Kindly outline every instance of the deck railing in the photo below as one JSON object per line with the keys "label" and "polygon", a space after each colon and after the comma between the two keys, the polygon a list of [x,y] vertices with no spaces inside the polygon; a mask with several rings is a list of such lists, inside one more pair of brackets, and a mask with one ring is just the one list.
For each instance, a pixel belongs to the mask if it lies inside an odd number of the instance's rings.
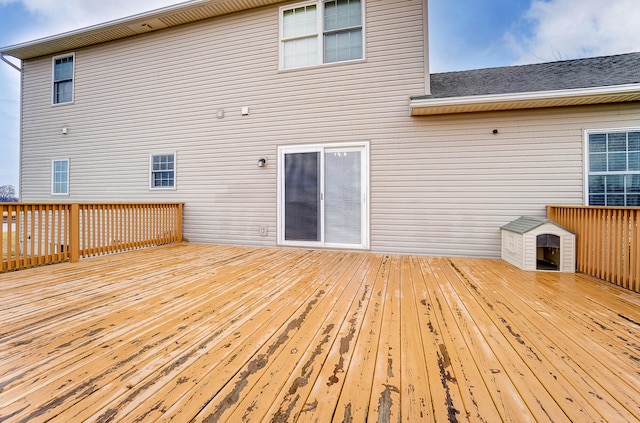
{"label": "deck railing", "polygon": [[547,206],[547,217],[576,234],[577,270],[636,292],[640,292],[640,207],[605,207],[583,206]]}
{"label": "deck railing", "polygon": [[183,203],[175,203],[0,203],[2,214],[2,230],[0,240],[0,271],[13,270],[65,261],[76,262],[81,258],[182,241],[182,223]]}

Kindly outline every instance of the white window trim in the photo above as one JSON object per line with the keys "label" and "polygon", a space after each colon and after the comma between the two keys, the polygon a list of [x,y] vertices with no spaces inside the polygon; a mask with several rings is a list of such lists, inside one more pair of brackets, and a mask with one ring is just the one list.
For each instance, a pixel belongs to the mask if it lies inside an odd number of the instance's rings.
{"label": "white window trim", "polygon": [[[68,53],[52,57],[51,78],[51,106],[59,106],[73,104],[75,101],[75,78],[76,62],[75,53]],[[67,57],[72,57],[73,59],[72,89],[71,92],[71,101],[58,103],[55,102],[55,60],[65,58]]]}
{"label": "white window trim", "polygon": [[[279,71],[292,71],[317,67],[331,66],[349,63],[356,63],[366,61],[366,30],[365,26],[366,20],[366,0],[361,0],[362,40],[362,58],[349,60],[324,63],[324,8],[325,0],[313,0],[279,7]],[[318,17],[316,32],[316,36],[318,40],[317,63],[313,65],[288,68],[284,68],[284,34],[283,11],[303,7],[310,5],[317,5]]]}
{"label": "white window trim", "polygon": [[[331,143],[282,146],[278,147],[277,192],[277,241],[279,245],[317,248],[319,247],[370,250],[370,142],[344,142],[342,143]],[[284,157],[286,153],[307,152],[322,152],[338,148],[362,148],[363,160],[361,172],[362,189],[361,200],[363,208],[361,226],[362,244],[347,244],[329,243],[324,241],[324,233],[321,241],[292,241],[284,239],[284,221],[285,217],[284,208]],[[325,191],[324,181],[322,179],[320,188],[323,195]],[[322,215],[320,224],[324,229],[324,215]],[[324,155],[320,154],[321,162],[324,167]]]}
{"label": "white window trim", "polygon": [[[589,198],[589,174],[590,176],[589,168],[590,162],[589,139],[589,135],[595,133],[617,133],[636,132],[640,132],[640,127],[617,127],[615,128],[605,128],[585,129],[583,136],[584,153],[583,160],[584,165],[583,182],[584,180],[583,187],[584,205],[588,206],[590,205]],[[625,174],[629,174],[631,172],[625,172]]]}
{"label": "white window trim", "polygon": [[[70,188],[70,162],[68,158],[63,159],[53,159],[51,162],[51,168],[50,172],[51,178],[51,190],[50,188],[51,195],[58,196],[69,196]],[[54,189],[55,184],[54,173],[55,172],[54,165],[57,162],[67,162],[67,176],[66,183],[67,191],[63,193],[56,193]]]}
{"label": "white window trim", "polygon": [[[154,191],[159,190],[164,191],[177,189],[177,151],[168,151],[164,152],[158,152],[150,153],[149,158],[149,189]],[[173,155],[174,162],[173,177],[173,186],[169,187],[153,187],[153,157],[162,155]]]}

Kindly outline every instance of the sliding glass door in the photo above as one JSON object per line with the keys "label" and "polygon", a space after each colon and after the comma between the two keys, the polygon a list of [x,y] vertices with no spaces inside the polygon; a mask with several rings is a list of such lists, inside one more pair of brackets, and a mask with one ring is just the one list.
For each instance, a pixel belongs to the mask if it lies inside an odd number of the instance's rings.
{"label": "sliding glass door", "polygon": [[353,145],[339,144],[331,145],[288,147],[281,147],[279,151],[279,240],[281,244],[316,246],[320,245],[360,248],[368,248],[368,145],[364,144]]}
{"label": "sliding glass door", "polygon": [[321,241],[321,224],[320,220],[321,214],[321,152],[293,152],[284,155],[284,239],[298,241]]}

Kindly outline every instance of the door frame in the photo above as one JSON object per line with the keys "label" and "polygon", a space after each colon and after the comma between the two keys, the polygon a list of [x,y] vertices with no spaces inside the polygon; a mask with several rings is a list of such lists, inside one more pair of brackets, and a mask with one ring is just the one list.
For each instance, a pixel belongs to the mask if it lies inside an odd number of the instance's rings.
{"label": "door frame", "polygon": [[[278,146],[277,191],[277,245],[319,248],[370,249],[370,209],[369,204],[370,178],[369,174],[370,150],[369,142],[340,142],[336,143],[306,144]],[[361,150],[361,244],[328,243],[324,241],[324,194],[325,190],[324,183],[324,151],[334,149],[356,149]],[[320,241],[293,241],[284,239],[285,216],[284,209],[285,205],[284,190],[285,179],[284,164],[285,154],[294,153],[305,153],[308,152],[320,152],[321,166],[321,179],[320,184],[321,194],[321,214],[320,221],[322,237]]]}

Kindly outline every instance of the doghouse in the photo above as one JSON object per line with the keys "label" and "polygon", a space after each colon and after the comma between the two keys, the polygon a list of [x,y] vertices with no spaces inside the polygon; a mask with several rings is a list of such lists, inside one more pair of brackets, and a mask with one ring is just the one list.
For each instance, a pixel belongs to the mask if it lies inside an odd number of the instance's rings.
{"label": "doghouse", "polygon": [[575,273],[575,234],[550,220],[536,217],[523,216],[501,227],[502,241],[502,259],[524,270],[555,271],[571,273]]}

